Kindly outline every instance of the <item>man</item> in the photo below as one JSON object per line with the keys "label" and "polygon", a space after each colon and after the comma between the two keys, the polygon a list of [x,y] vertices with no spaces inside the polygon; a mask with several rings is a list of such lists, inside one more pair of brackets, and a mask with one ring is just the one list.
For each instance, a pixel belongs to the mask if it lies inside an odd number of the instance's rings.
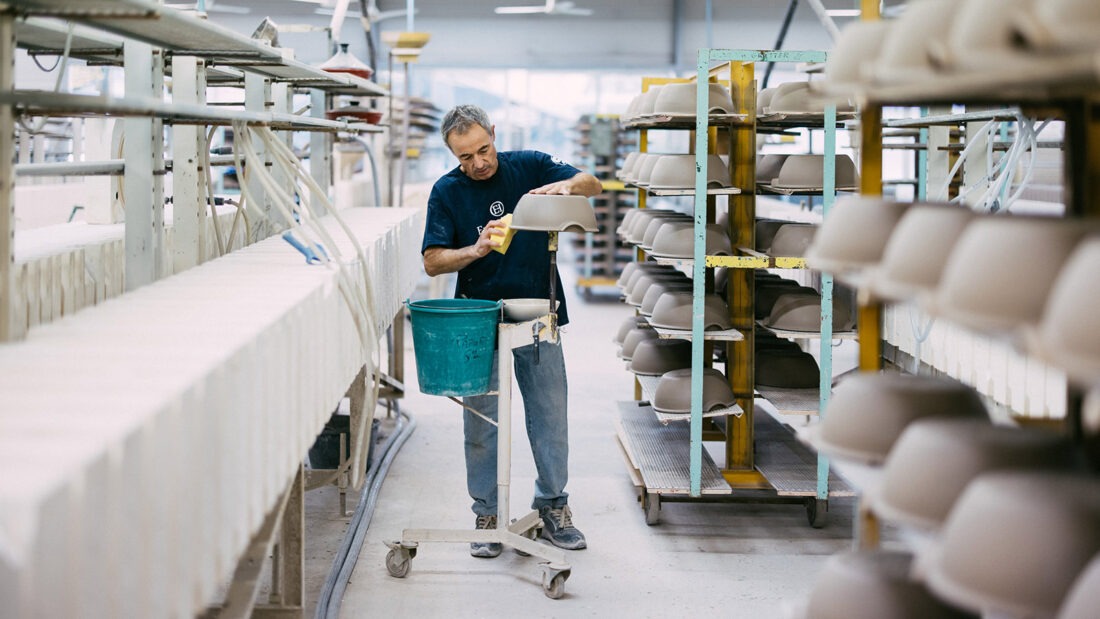
{"label": "man", "polygon": [[[458,105],[443,117],[440,134],[460,165],[436,181],[429,198],[422,252],[425,270],[430,276],[458,272],[455,296],[491,300],[514,298],[548,298],[550,279],[548,237],[546,232],[517,231],[505,255],[491,250],[501,244],[489,236],[505,232],[500,218],[512,212],[524,193],[594,195],[602,190],[598,179],[544,153],[533,151],[496,152],[495,132],[486,113],[474,105]],[[538,474],[532,507],[538,510],[543,523],[542,537],[565,549],[585,549],[586,537],[573,525],[565,486],[568,478],[567,383],[561,345],[542,342],[537,353],[534,344],[513,350],[515,373],[524,404],[527,430]],[[497,528],[497,427],[464,410],[465,454],[468,486],[477,529]],[[497,416],[497,397],[484,395],[465,398],[465,404],[495,420]],[[500,543],[471,543],[471,556],[493,558],[502,552]],[[561,294],[558,312],[560,326],[568,323],[566,300]],[[491,390],[497,390],[495,361]],[[555,273],[557,290],[562,290],[561,278]]]}

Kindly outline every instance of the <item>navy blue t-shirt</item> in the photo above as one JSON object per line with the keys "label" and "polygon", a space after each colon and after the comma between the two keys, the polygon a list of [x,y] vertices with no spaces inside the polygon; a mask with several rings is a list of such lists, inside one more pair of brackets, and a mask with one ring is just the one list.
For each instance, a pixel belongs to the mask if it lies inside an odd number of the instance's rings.
{"label": "navy blue t-shirt", "polygon": [[[547,184],[571,178],[579,173],[578,169],[544,153],[536,151],[509,151],[498,153],[498,170],[490,179],[472,180],[456,167],[438,180],[433,187],[429,197],[422,252],[433,246],[455,249],[474,245],[487,222],[513,212],[519,199],[531,190]],[[517,230],[506,254],[493,251],[459,271],[455,297],[494,300],[514,298],[549,298],[549,266],[548,233]],[[568,324],[566,301],[559,274],[555,271],[559,324]]]}

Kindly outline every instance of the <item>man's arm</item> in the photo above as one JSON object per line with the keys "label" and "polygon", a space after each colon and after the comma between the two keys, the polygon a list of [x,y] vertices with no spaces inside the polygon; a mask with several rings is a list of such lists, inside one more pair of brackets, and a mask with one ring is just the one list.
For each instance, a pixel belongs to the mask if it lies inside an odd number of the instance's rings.
{"label": "man's arm", "polygon": [[500,220],[492,220],[484,228],[475,244],[463,248],[453,249],[440,246],[433,246],[426,249],[423,254],[423,263],[426,273],[431,276],[458,271],[475,261],[485,256],[495,247],[501,246],[499,242],[490,238],[491,234],[495,232],[499,235],[504,233],[504,226]]}
{"label": "man's arm", "polygon": [[582,195],[588,197],[598,194],[602,192],[602,184],[598,179],[589,173],[580,172],[569,179],[548,184],[530,191],[530,193],[539,194],[549,194]]}

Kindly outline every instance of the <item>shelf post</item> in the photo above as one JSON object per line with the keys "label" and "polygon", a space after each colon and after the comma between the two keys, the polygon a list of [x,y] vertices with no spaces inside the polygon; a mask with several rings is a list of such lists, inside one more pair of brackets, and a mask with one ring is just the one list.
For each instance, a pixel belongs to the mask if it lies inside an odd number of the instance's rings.
{"label": "shelf post", "polygon": [[[14,206],[14,160],[15,152],[13,107],[9,104],[2,104],[0,108],[0,343],[21,339],[25,334],[25,325],[16,325],[14,274],[15,270],[14,257],[15,215]],[[14,84],[14,65],[15,51],[14,18],[10,13],[0,14],[0,92],[12,92]]]}
{"label": "shelf post", "polygon": [[702,436],[702,399],[705,344],[704,340],[705,276],[707,200],[707,173],[709,138],[709,49],[700,49],[698,54],[696,91],[695,152],[696,167],[693,218],[694,222],[693,264],[692,333],[690,448],[690,494],[694,497],[701,496]]}
{"label": "shelf post", "polygon": [[[744,411],[744,415],[727,419],[725,449],[725,469],[739,471],[754,471],[753,437],[755,364],[754,270],[745,268],[727,268],[727,298],[734,326],[744,334],[744,340],[727,344],[727,374],[738,404]],[[732,139],[730,159],[732,184],[741,190],[740,194],[728,196],[729,235],[741,246],[755,247],[755,198],[756,114],[754,65],[752,61],[733,60],[730,65],[731,93],[734,99],[735,114],[749,114],[750,124],[740,123],[731,130]]]}
{"label": "shelf post", "polygon": [[[821,273],[821,314],[819,350],[820,361],[819,372],[819,419],[823,418],[831,395],[833,367],[832,362],[833,306],[833,276],[828,273]],[[824,139],[823,202],[822,219],[827,218],[836,197],[835,167],[836,145],[836,104],[830,104],[824,108]],[[819,453],[818,458],[816,493],[818,500],[827,501],[829,494],[829,458]]]}
{"label": "shelf post", "polygon": [[[265,216],[259,219],[251,226],[252,236],[248,240],[249,244],[262,240],[273,234],[272,217],[277,211],[272,207],[272,203],[257,176],[253,175],[248,180],[250,198],[257,203],[251,206],[257,211],[263,212]],[[261,112],[269,111],[270,83],[264,76],[251,72],[245,72],[245,108],[250,111]],[[253,143],[259,161],[246,161],[245,166],[265,166],[271,163],[266,147],[261,140]],[[238,179],[241,183],[246,182],[242,171],[238,171]]]}
{"label": "shelf post", "polygon": [[[311,132],[310,137],[310,172],[320,189],[327,194],[330,190],[332,182],[332,149],[334,141],[333,135],[328,132]],[[323,119],[331,99],[324,90],[313,88],[310,92],[311,108],[311,115]],[[318,204],[321,200],[321,196],[313,196],[313,203]],[[378,178],[372,178],[372,183],[377,184]],[[376,203],[371,206],[382,206]]]}
{"label": "shelf post", "polygon": [[[882,196],[882,108],[877,104],[870,103],[865,105],[861,113],[860,132],[860,194],[867,196]],[[867,304],[860,303],[858,312],[859,352],[859,368],[864,371],[877,371],[881,368],[882,350],[882,305],[877,303]]]}
{"label": "shelf post", "polygon": [[[176,124],[172,128],[173,167],[172,171],[174,239],[172,252],[173,272],[178,273],[200,264],[206,256],[207,193],[205,189],[205,179],[199,175],[207,175],[210,171],[200,166],[205,146],[204,128],[197,125]],[[172,99],[174,103],[193,105],[205,103],[205,74],[200,60],[193,56],[174,55],[172,59]]]}
{"label": "shelf post", "polygon": [[[161,142],[156,135],[156,128],[160,123],[150,118],[128,117],[123,120],[125,141],[123,149],[126,164],[123,182],[125,201],[125,290],[131,291],[156,280],[161,271],[160,267],[163,244],[163,204],[155,204],[154,169],[158,147]],[[141,99],[160,99],[162,85],[154,80],[154,64],[161,57],[150,45],[134,41],[125,41],[124,46],[125,88],[126,96]]]}

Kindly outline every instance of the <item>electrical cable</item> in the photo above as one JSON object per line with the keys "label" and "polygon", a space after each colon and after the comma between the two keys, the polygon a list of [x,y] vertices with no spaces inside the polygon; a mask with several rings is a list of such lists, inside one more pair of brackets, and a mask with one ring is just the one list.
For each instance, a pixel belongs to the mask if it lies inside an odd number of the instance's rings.
{"label": "electrical cable", "polygon": [[378,500],[378,496],[393,460],[400,449],[415,429],[417,423],[407,412],[399,412],[397,425],[367,473],[366,487],[360,498],[341,544],[333,560],[332,567],[321,589],[314,615],[315,619],[337,619],[344,594],[353,572]]}
{"label": "electrical cable", "polygon": [[[68,60],[70,56],[74,25],[74,22],[68,22],[66,37],[62,55],[59,59],[57,64],[47,72],[57,69],[59,64],[60,66],[54,86],[54,92],[60,92],[61,86],[67,73]],[[17,119],[18,124],[25,130],[32,134],[40,132],[45,126],[49,119],[49,116],[43,116],[38,122],[33,125],[29,126],[23,121],[21,117]],[[35,64],[42,68],[36,59],[34,59]]]}
{"label": "electrical cable", "polygon": [[355,138],[364,148],[367,156],[371,171],[371,181],[374,197],[374,206],[382,206],[381,195],[381,191],[374,153],[372,148],[367,142],[360,138]]}
{"label": "electrical cable", "polygon": [[[367,261],[363,250],[355,236],[312,177],[303,170],[294,152],[267,127],[252,128],[241,121],[235,121],[234,128],[238,148],[234,149],[234,161],[241,170],[241,154],[248,160],[260,163],[264,160],[252,146],[253,133],[258,134],[265,144],[274,164],[285,170],[293,181],[304,181],[310,191],[297,191],[302,205],[295,204],[292,196],[288,194],[261,164],[253,165],[252,171],[263,188],[272,198],[272,205],[281,213],[292,229],[306,239],[307,246],[313,247],[318,245],[310,232],[316,233],[331,247],[332,257],[321,251],[321,262],[336,271],[338,290],[348,306],[367,361],[367,375],[372,378],[367,404],[371,411],[376,405],[380,386],[376,371],[381,364],[381,350],[376,324],[372,317],[377,315],[373,303],[372,285],[366,267]],[[355,248],[363,276],[361,290],[350,278],[338,247],[326,229],[314,221],[310,196],[318,196],[322,205],[340,226]],[[250,193],[246,183],[241,182],[242,194],[247,197]],[[258,208],[255,200],[249,199],[252,208],[264,215]],[[353,479],[358,487],[362,480]]]}
{"label": "electrical cable", "polygon": [[218,248],[218,256],[224,256],[228,249],[222,233],[217,211],[214,202],[213,184],[209,153],[214,133],[219,128],[211,127],[206,133],[201,163],[203,167],[202,181],[204,186],[204,196],[209,205],[212,223]]}

